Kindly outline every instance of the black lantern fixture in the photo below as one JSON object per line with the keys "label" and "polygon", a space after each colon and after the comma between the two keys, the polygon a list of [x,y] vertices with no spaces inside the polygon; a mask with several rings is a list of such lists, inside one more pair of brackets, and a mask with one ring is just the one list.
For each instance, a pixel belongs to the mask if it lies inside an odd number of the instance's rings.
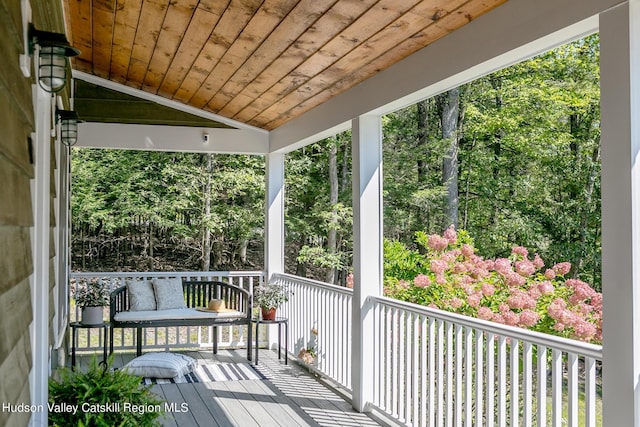
{"label": "black lantern fixture", "polygon": [[67,57],[75,56],[81,53],[79,50],[70,45],[64,34],[37,30],[31,24],[29,28],[30,53],[32,54],[35,50],[35,45],[39,45],[38,72],[39,85],[46,91],[50,93],[55,93],[64,88],[67,78]]}
{"label": "black lantern fixture", "polygon": [[56,110],[56,115],[60,124],[60,139],[63,144],[70,147],[76,144],[78,135],[78,125],[81,121],[75,111],[69,110]]}

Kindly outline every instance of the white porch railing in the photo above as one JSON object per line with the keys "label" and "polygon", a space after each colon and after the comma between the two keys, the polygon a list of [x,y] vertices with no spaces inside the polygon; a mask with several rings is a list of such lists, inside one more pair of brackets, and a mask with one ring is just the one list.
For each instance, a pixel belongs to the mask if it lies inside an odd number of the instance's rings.
{"label": "white porch railing", "polygon": [[[602,347],[467,317],[383,297],[370,297],[368,301],[374,313],[374,350],[373,359],[374,395],[372,405],[407,425],[424,426],[596,426],[601,418],[601,403],[600,392]],[[351,290],[289,275],[277,275],[271,279],[289,284],[294,293],[283,309],[290,322],[290,339],[295,353],[314,342],[313,329],[317,329],[317,369],[346,388],[351,389]]]}
{"label": "white porch railing", "polygon": [[[70,277],[71,281],[95,280],[108,286],[111,291],[125,284],[125,280],[137,280],[157,278],[180,278],[184,280],[211,280],[227,282],[241,287],[252,293],[254,287],[264,282],[264,271],[242,271],[226,272],[216,271],[212,272],[97,272],[71,273]],[[146,328],[143,337],[143,348],[159,348],[163,349],[178,348],[211,347],[213,343],[213,327],[162,327],[160,328]],[[245,346],[245,328],[238,326],[218,327],[218,344],[220,348],[241,346]],[[78,342],[77,351],[102,349],[103,344],[101,331],[97,329],[79,329],[78,334]],[[133,329],[117,328],[114,335],[114,349],[136,349],[135,334]],[[71,305],[70,321],[75,321],[80,319],[78,307]],[[108,319],[108,306],[105,310],[105,319]]]}
{"label": "white porch railing", "polygon": [[[279,274],[274,276],[269,280],[287,284],[292,292],[290,299],[281,309],[281,315],[289,318],[289,341],[294,354],[297,355],[302,348],[315,347],[317,354],[315,369],[347,388],[351,390],[351,360],[352,290],[347,288],[332,285],[287,274]],[[311,331],[318,331],[316,335]]]}

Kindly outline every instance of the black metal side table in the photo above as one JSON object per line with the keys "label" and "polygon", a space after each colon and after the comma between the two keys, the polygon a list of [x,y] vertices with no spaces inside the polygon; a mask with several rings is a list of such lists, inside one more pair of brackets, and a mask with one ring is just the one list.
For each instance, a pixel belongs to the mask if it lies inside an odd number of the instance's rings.
{"label": "black metal side table", "polygon": [[285,360],[285,364],[288,364],[288,318],[278,317],[274,320],[265,320],[261,318],[253,318],[251,321],[256,324],[255,335],[255,364],[258,365],[259,341],[259,328],[261,324],[267,325],[272,324],[278,324],[278,359],[282,358],[281,357],[281,348],[282,326],[284,325],[285,348],[284,355]]}
{"label": "black metal side table", "polygon": [[72,369],[74,369],[76,362],[77,331],[78,328],[86,329],[97,328],[103,328],[103,362],[107,363],[106,362],[107,358],[107,333],[109,326],[109,322],[104,322],[97,324],[84,324],[80,322],[71,322],[70,325],[72,333],[72,356],[71,365]]}

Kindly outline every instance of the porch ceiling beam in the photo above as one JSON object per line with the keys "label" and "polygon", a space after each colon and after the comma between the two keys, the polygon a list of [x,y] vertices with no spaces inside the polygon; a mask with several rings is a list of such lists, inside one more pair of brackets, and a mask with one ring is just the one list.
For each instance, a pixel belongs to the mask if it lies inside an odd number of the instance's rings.
{"label": "porch ceiling beam", "polygon": [[597,14],[618,4],[620,0],[536,0],[511,0],[362,83],[272,131],[270,137],[270,151],[275,152],[288,152],[350,127],[350,119],[365,114],[386,114],[487,74],[597,30]]}
{"label": "porch ceiling beam", "polygon": [[[268,134],[244,129],[229,129],[127,124],[99,123],[79,123],[77,147],[124,149],[156,151],[193,152],[209,152],[235,154],[266,154],[268,150]],[[205,142],[205,134],[209,136]]]}

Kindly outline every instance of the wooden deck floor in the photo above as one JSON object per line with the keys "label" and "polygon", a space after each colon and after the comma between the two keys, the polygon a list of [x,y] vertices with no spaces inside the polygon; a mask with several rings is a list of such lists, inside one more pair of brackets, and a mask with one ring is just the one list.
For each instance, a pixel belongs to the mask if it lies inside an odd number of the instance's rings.
{"label": "wooden deck floor", "polygon": [[[259,380],[223,381],[219,382],[153,385],[153,390],[168,403],[173,403],[175,408],[182,408],[181,404],[186,403],[185,412],[178,411],[166,413],[162,421],[165,426],[189,427],[194,426],[237,426],[241,427],[262,426],[371,426],[384,425],[365,414],[354,412],[349,403],[333,390],[324,385],[295,362],[289,361],[288,365],[284,365],[284,360],[279,360],[276,352],[260,349],[259,362],[259,370],[268,379]],[[220,350],[217,356],[212,355],[210,351],[202,352],[183,352],[195,358],[215,358],[221,362],[246,362],[244,350]],[[116,353],[114,367],[120,367],[135,356],[130,353]],[[79,358],[81,366],[87,363],[87,356]]]}

